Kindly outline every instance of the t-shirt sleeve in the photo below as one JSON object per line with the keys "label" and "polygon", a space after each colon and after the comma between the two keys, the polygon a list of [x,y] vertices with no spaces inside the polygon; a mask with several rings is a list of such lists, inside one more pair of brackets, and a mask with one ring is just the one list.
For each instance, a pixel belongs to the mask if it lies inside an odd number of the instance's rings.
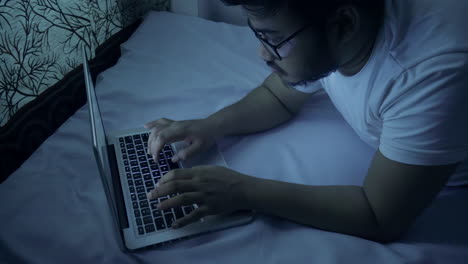
{"label": "t-shirt sleeve", "polygon": [[323,89],[323,87],[321,81],[316,81],[312,82],[308,82],[303,84],[291,86],[293,88],[301,92],[306,93],[314,93],[322,89]]}
{"label": "t-shirt sleeve", "polygon": [[408,164],[419,165],[445,165],[457,163],[466,159],[468,155],[468,72],[467,68],[468,54],[461,53],[438,56],[425,61],[407,70],[396,79],[388,89],[380,109],[383,122],[379,150],[383,155],[392,160]]}

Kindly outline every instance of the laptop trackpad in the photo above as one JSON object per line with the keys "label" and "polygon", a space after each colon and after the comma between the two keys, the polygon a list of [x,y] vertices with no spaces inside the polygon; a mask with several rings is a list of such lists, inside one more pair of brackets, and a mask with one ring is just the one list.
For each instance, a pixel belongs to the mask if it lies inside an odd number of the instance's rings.
{"label": "laptop trackpad", "polygon": [[[217,145],[213,145],[210,149],[204,152],[195,155],[191,157],[184,161],[179,161],[183,168],[191,168],[195,166],[206,165],[215,165],[224,167],[228,167],[222,155],[219,151]],[[187,142],[181,141],[173,144],[174,150],[176,154],[181,150],[188,146]]]}

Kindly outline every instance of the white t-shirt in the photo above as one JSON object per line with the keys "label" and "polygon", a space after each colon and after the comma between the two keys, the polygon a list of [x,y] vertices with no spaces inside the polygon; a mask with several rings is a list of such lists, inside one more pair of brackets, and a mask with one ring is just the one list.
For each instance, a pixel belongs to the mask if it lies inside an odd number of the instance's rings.
{"label": "white t-shirt", "polygon": [[391,160],[414,165],[444,165],[462,162],[448,184],[452,186],[464,184],[468,184],[468,7],[468,1],[452,0],[386,0],[385,21],[368,62],[358,74],[349,77],[336,72],[316,83],[295,88],[304,92],[314,92],[322,88],[327,92],[333,103],[350,125],[361,138]]}

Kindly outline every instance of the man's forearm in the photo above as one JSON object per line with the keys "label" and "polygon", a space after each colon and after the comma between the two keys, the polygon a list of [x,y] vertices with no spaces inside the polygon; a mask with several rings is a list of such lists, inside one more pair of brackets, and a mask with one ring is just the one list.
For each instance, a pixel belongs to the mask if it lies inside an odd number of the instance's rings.
{"label": "man's forearm", "polygon": [[255,178],[250,181],[243,191],[247,209],[251,209],[261,213],[273,215],[291,220],[298,223],[329,231],[352,235],[375,241],[385,242],[375,216],[362,188],[357,186],[310,186]]}
{"label": "man's forearm", "polygon": [[219,132],[221,136],[237,135],[248,134],[267,130],[277,126],[291,119],[293,116],[269,90],[265,86],[260,86],[254,90],[241,100],[238,102],[221,110],[206,119],[209,120],[213,123],[215,128]]}

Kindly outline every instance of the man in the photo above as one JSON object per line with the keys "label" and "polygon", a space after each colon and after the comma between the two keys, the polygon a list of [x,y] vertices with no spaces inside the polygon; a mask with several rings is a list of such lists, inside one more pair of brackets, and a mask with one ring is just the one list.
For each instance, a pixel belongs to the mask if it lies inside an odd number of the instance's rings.
{"label": "man", "polygon": [[206,166],[169,172],[148,196],[152,198],[177,192],[181,194],[160,204],[161,209],[180,205],[198,203],[200,207],[184,218],[177,221],[173,227],[184,226],[206,215],[223,213],[240,209],[251,209],[325,230],[343,233],[385,243],[397,240],[447,183],[454,185],[467,184],[468,123],[466,98],[468,100],[468,41],[463,26],[468,7],[463,1],[455,0],[436,1],[424,0],[368,0],[300,1],[223,0],[229,5],[242,5],[247,12],[249,25],[261,43],[261,56],[274,71],[263,84],[238,102],[202,120],[175,121],[162,119],[148,123],[145,127],[153,129],[148,144],[150,154],[156,155],[164,144],[184,139],[191,144],[173,160],[184,159],[206,149],[222,136],[244,134],[267,130],[290,120],[314,92],[324,89],[343,116],[361,138],[377,150],[362,187],[354,186],[311,186],[260,179],[220,167]]}

